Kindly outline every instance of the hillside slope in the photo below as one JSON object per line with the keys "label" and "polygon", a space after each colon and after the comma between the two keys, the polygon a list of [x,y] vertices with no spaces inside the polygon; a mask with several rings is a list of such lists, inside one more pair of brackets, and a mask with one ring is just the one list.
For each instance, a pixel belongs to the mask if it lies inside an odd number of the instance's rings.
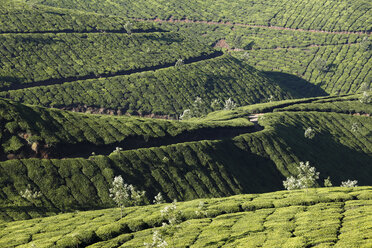
{"label": "hillside slope", "polygon": [[[312,246],[323,247],[368,247],[372,240],[372,187],[359,187],[357,188],[333,188],[311,189],[307,191],[282,191],[257,195],[239,195],[227,198],[200,199],[176,204],[177,211],[181,211],[180,218],[180,224],[174,230],[174,234],[167,233],[162,237],[168,244],[174,247],[304,247]],[[46,218],[12,222],[1,224],[0,237],[0,246],[5,247],[72,247],[82,246],[87,247],[144,247],[144,243],[152,243],[153,232],[161,230],[161,223],[165,220],[159,212],[169,204],[161,204],[142,207],[133,207],[124,209],[124,217],[120,219],[120,209],[111,209],[61,214]]]}
{"label": "hillside slope", "polygon": [[[144,131],[136,134],[143,137],[141,144],[143,148],[125,151],[120,151],[105,155],[93,155],[88,158],[79,158],[79,146],[75,146],[77,156],[63,159],[25,159],[0,162],[1,204],[3,211],[2,219],[6,220],[21,219],[47,215],[53,212],[98,208],[113,206],[108,190],[114,176],[122,175],[125,181],[147,191],[146,196],[149,201],[160,191],[166,198],[184,200],[207,197],[215,197],[252,192],[266,192],[281,189],[284,178],[297,173],[296,166],[301,161],[309,161],[321,174],[320,185],[325,177],[330,176],[335,186],[348,179],[358,180],[360,185],[370,185],[372,147],[371,138],[371,117],[332,112],[338,106],[349,106],[351,113],[363,109],[370,115],[371,107],[349,97],[332,98],[284,101],[242,107],[232,111],[223,111],[212,113],[204,119],[188,122],[152,121],[145,121],[151,126],[161,125],[165,130],[179,128],[180,136],[170,137],[171,144],[151,143],[152,135]],[[125,123],[124,130],[129,126],[128,117],[110,117],[92,116],[88,118],[80,114],[69,114],[59,111],[41,110],[52,115],[61,114],[66,115],[67,120],[73,117],[78,123],[80,118],[85,121],[77,125],[84,132],[85,123],[106,123]],[[216,128],[225,126],[221,133],[211,132],[208,137],[197,134],[193,141],[178,139],[191,130],[209,126]],[[21,198],[20,193],[28,184],[44,193],[40,202],[34,203]],[[260,117],[259,122],[263,130],[256,123],[253,129],[249,121],[252,113],[269,112]],[[317,132],[314,139],[304,138],[304,130],[310,126]],[[65,124],[64,131],[54,132],[66,135],[75,128]],[[144,128],[145,124],[134,118],[132,123]],[[81,142],[96,135],[80,135]],[[325,110],[316,106],[323,100],[322,106],[331,106]],[[235,127],[244,127],[248,128],[234,132]],[[200,123],[205,126],[192,126],[193,122]],[[73,140],[59,138],[73,144]],[[353,125],[358,126],[353,132]],[[54,128],[62,128],[56,124]],[[100,137],[98,132],[96,139]],[[19,137],[14,135],[12,139]]]}
{"label": "hillside slope", "polygon": [[301,1],[288,0],[284,1],[279,1],[275,0],[269,1],[261,0],[252,2],[240,0],[231,2],[226,0],[208,1],[199,0],[188,3],[176,0],[166,1],[162,0],[140,1],[133,2],[125,0],[103,1],[96,2],[92,4],[85,1],[77,0],[32,0],[33,3],[40,3],[51,6],[83,10],[128,17],[152,19],[158,18],[163,19],[184,19],[220,22],[229,22],[270,26],[274,26],[304,29],[314,29],[332,31],[372,31],[371,21],[372,11],[370,2],[365,0],[361,0],[350,2],[346,0],[336,1],[317,0]]}

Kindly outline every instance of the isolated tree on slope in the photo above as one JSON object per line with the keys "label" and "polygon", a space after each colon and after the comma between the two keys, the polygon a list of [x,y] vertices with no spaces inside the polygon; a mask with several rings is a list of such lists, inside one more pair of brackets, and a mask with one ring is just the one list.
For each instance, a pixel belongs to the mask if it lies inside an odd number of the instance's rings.
{"label": "isolated tree on slope", "polygon": [[237,105],[236,104],[231,98],[227,99],[225,102],[224,109],[227,110],[231,110],[235,109]]}
{"label": "isolated tree on slope", "polygon": [[125,206],[139,205],[143,202],[144,194],[145,196],[145,191],[137,191],[134,186],[130,184],[126,184],[121,176],[118,176],[114,178],[112,185],[113,187],[109,189],[110,195],[110,196],[119,207],[120,207],[121,211],[121,219],[123,216],[123,210]]}
{"label": "isolated tree on slope", "polygon": [[319,172],[316,172],[316,171],[315,167],[311,167],[309,163],[309,161],[305,162],[300,162],[300,164],[298,168],[298,175],[295,177],[292,176],[287,178],[283,183],[284,187],[288,190],[309,188],[317,186],[316,185],[316,180],[319,179]]}

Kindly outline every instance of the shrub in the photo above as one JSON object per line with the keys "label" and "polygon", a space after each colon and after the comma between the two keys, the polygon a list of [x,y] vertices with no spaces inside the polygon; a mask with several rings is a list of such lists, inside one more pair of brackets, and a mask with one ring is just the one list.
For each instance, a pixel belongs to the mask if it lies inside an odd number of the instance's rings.
{"label": "shrub", "polygon": [[315,167],[310,167],[309,162],[310,161],[305,162],[307,163],[301,162],[298,168],[299,174],[295,177],[291,176],[284,181],[283,182],[284,187],[288,190],[309,188],[317,186],[316,185],[316,180],[319,179],[319,172],[316,172],[316,171]]}
{"label": "shrub", "polygon": [[351,181],[352,180],[348,180],[346,181],[345,181],[341,183],[341,187],[357,187],[358,185],[357,186],[358,181],[357,180]]}

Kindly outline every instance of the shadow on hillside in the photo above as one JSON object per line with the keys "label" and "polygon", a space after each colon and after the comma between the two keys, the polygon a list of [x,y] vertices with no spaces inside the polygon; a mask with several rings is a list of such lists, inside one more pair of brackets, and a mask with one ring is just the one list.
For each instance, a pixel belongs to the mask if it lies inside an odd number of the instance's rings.
{"label": "shadow on hillside", "polygon": [[241,188],[243,193],[259,193],[270,192],[283,189],[282,181],[285,179],[278,169],[273,161],[265,157],[252,153],[250,147],[246,146],[244,148],[240,148],[233,140],[223,140],[215,146],[215,149],[210,151],[210,156],[214,158],[215,163],[222,164],[232,182],[236,182]]}
{"label": "shadow on hillside", "polygon": [[[358,186],[371,185],[372,180],[371,178],[372,172],[371,161],[371,156],[364,152],[354,149],[342,144],[336,140],[338,138],[333,136],[328,132],[322,131],[315,136],[312,140],[304,138],[302,127],[287,129],[282,127],[278,129],[278,136],[283,138],[293,154],[297,156],[302,161],[309,161],[311,165],[315,167],[320,173],[320,181],[322,187],[323,185],[323,179],[329,176],[334,186],[339,186],[342,181],[351,180],[358,180]],[[368,142],[370,139],[363,137],[363,140]]]}
{"label": "shadow on hillside", "polygon": [[280,72],[264,71],[263,73],[270,78],[275,82],[285,91],[289,92],[293,97],[298,98],[303,98],[319,96],[325,96],[330,95],[317,85],[315,85],[297,76],[291,74]]}

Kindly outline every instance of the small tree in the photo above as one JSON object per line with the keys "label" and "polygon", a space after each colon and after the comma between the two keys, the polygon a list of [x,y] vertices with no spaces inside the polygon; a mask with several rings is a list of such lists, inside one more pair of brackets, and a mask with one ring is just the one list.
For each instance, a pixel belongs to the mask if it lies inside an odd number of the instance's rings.
{"label": "small tree", "polygon": [[161,193],[159,192],[154,198],[153,203],[156,204],[160,204],[165,203],[165,201]]}
{"label": "small tree", "polygon": [[232,110],[237,107],[236,103],[234,103],[234,101],[230,98],[225,101],[224,109],[227,110]]}
{"label": "small tree", "polygon": [[[179,227],[179,225],[182,221],[182,215],[183,215],[182,211],[181,211],[177,209],[176,201],[175,199],[172,203],[160,211],[161,213],[162,218],[166,221],[162,223],[162,229],[163,233],[166,233],[172,237]],[[173,241],[173,247],[174,245],[174,239]]]}
{"label": "small tree", "polygon": [[368,91],[364,91],[362,95],[359,99],[361,103],[368,104],[372,102],[372,96]]}
{"label": "small tree", "polygon": [[304,137],[309,139],[313,139],[314,138],[316,133],[315,130],[310,127],[309,127],[305,130],[304,135]]}
{"label": "small tree", "polygon": [[180,118],[179,116],[180,120],[187,120],[193,117],[192,113],[190,109],[186,109],[180,116]]}
{"label": "small tree", "polygon": [[42,196],[42,193],[40,191],[32,190],[31,186],[29,183],[28,186],[25,190],[20,192],[21,197],[22,197],[28,200],[29,201],[34,200],[32,199],[36,199]]}
{"label": "small tree", "polygon": [[354,122],[351,127],[351,131],[354,132],[358,132],[360,130],[360,126],[359,123],[355,122]]}
{"label": "small tree", "polygon": [[180,59],[178,59],[175,64],[175,67],[180,67],[184,65],[184,60]]}
{"label": "small tree", "polygon": [[211,107],[213,111],[221,110],[221,103],[218,99],[214,99],[211,103]]}
{"label": "small tree", "polygon": [[195,214],[199,217],[207,217],[208,215],[207,209],[206,208],[205,203],[204,201],[200,201],[198,207],[198,208],[195,212]]}
{"label": "small tree", "polygon": [[195,117],[201,117],[205,115],[206,115],[207,111],[206,107],[203,100],[199,97],[197,97],[194,102],[192,106],[192,112]]}
{"label": "small tree", "polygon": [[370,41],[368,37],[364,37],[360,44],[361,48],[366,51],[368,51],[372,49],[372,43],[371,39]]}
{"label": "small tree", "polygon": [[157,230],[153,232],[153,234],[152,243],[147,243],[145,242],[144,244],[146,248],[164,248],[168,246],[167,242],[164,239],[161,234],[158,230]]}
{"label": "small tree", "polygon": [[284,187],[288,190],[309,188],[317,186],[316,185],[316,180],[319,179],[319,172],[316,172],[316,171],[315,167],[310,167],[309,161],[305,162],[300,162],[300,164],[298,168],[297,167],[298,173],[299,174],[295,177],[292,176],[288,178],[284,181],[283,182]]}
{"label": "small tree", "polygon": [[127,22],[124,26],[125,29],[128,34],[131,34],[132,32],[133,27],[133,23],[129,22]]}
{"label": "small tree", "polygon": [[343,187],[357,187],[358,185],[357,186],[358,181],[357,180],[351,181],[352,180],[348,180],[343,182],[342,182],[340,186]]}
{"label": "small tree", "polygon": [[121,176],[116,176],[113,181],[112,186],[113,184],[113,187],[109,189],[110,195],[110,196],[116,204],[120,207],[121,211],[121,219],[123,216],[123,210],[125,206],[129,206],[138,205],[142,203],[144,199],[145,193],[145,191],[137,191],[134,186],[130,184],[126,184]]}
{"label": "small tree", "polygon": [[327,177],[324,181],[324,187],[332,187],[332,183],[330,179],[330,177]]}

